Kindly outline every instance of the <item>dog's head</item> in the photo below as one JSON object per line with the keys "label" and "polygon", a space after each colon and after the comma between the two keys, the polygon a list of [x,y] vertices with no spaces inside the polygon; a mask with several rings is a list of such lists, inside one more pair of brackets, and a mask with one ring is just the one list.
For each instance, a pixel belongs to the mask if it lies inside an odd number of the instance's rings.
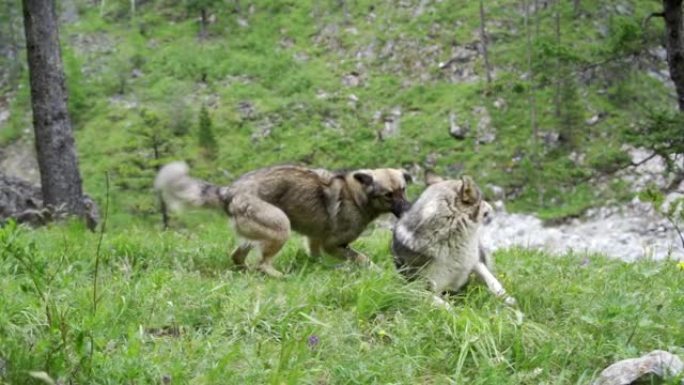
{"label": "dog's head", "polygon": [[459,212],[466,215],[470,221],[479,224],[486,224],[490,222],[493,211],[492,206],[484,200],[481,191],[471,177],[465,176],[455,180],[446,180],[432,173],[426,173],[425,181],[428,186],[440,186],[436,188],[444,189],[452,199],[450,206]]}
{"label": "dog's head", "polygon": [[384,213],[391,212],[397,217],[410,208],[410,203],[407,198],[406,193],[406,188],[407,184],[412,182],[410,175],[403,170],[387,168],[382,169],[364,170],[359,170],[352,173],[353,178],[359,183],[367,199],[367,203],[370,209],[377,213]]}

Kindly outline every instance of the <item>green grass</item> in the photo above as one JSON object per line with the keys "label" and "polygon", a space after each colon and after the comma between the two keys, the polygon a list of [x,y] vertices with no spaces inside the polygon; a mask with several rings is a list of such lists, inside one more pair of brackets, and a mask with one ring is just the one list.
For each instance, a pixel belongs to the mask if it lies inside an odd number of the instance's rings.
{"label": "green grass", "polygon": [[327,260],[312,261],[306,256],[301,238],[290,239],[275,265],[288,275],[279,281],[254,272],[234,272],[226,252],[235,242],[222,217],[188,214],[183,221],[189,227],[162,232],[148,226],[113,226],[103,239],[97,270],[97,309],[92,308],[99,234],[88,233],[79,223],[56,225],[35,231],[9,226],[0,229],[0,358],[6,363],[6,373],[0,372],[0,384],[39,384],[28,372],[45,371],[56,381],[93,384],[160,383],[165,375],[174,383],[205,384],[249,383],[288,384],[464,384],[586,384],[603,368],[617,360],[661,349],[684,354],[684,274],[674,263],[641,261],[628,264],[591,255],[550,256],[543,253],[516,249],[496,253],[498,274],[506,288],[516,297],[525,316],[522,322],[478,283],[452,299],[453,312],[432,307],[428,295],[415,284],[407,284],[394,272],[388,248],[389,231],[371,228],[354,246],[370,256],[381,269],[371,270]]}

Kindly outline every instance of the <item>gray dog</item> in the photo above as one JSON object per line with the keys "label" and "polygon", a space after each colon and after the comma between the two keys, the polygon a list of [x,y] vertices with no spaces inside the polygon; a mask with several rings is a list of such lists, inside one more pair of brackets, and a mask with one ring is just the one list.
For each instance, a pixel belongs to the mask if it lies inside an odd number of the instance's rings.
{"label": "gray dog", "polygon": [[429,288],[435,294],[434,298],[437,303],[448,307],[447,303],[439,296],[443,293],[459,291],[468,280],[470,274],[474,273],[484,281],[491,292],[504,299],[505,303],[511,305],[515,304],[515,299],[507,295],[501,284],[491,272],[493,261],[480,245],[479,230],[492,211],[491,206],[483,200],[480,191],[472,179],[466,176],[458,180],[447,180],[434,176],[429,176],[426,181],[429,186],[410,209],[406,212],[396,224],[393,233],[392,250],[397,268],[408,280],[421,279],[426,281]]}

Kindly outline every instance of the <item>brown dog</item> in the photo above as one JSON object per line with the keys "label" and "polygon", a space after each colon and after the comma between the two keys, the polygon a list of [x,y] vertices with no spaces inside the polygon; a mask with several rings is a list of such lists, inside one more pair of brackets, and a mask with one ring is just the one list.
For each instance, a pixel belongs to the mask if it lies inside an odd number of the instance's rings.
{"label": "brown dog", "polygon": [[182,162],[175,162],[162,167],[155,181],[155,188],[161,191],[163,198],[173,210],[184,202],[197,206],[210,206],[222,208],[233,220],[237,233],[245,239],[232,254],[232,259],[238,267],[244,267],[246,257],[255,244],[261,250],[261,261],[258,269],[269,275],[277,277],[283,275],[272,266],[273,259],[289,237],[291,229],[308,237],[311,255],[316,257],[323,251],[334,256],[360,262],[368,261],[367,257],[350,248],[349,244],[357,238],[370,222],[381,214],[392,212],[397,217],[410,206],[404,190],[411,177],[399,169],[377,169],[335,173],[321,169],[312,169],[296,166],[278,166],[260,169],[245,174],[229,186],[220,187],[188,177],[188,165]]}

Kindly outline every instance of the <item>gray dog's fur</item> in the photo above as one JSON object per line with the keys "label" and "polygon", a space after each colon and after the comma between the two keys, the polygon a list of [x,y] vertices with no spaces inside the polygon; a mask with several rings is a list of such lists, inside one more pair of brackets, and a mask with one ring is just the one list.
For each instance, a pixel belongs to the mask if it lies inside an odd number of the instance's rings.
{"label": "gray dog's fur", "polygon": [[471,178],[466,176],[458,180],[444,180],[434,175],[426,179],[429,186],[409,210],[401,218],[396,224],[393,233],[392,250],[398,270],[410,280],[423,279],[427,282],[429,289],[435,293],[435,299],[438,303],[445,304],[438,296],[445,292],[455,292],[462,288],[472,272],[484,280],[490,290],[496,295],[504,298],[507,304],[514,304],[515,300],[508,296],[500,283],[491,272],[493,261],[480,245],[479,229],[492,211],[491,206],[482,199],[481,192]]}
{"label": "gray dog's fur", "polygon": [[155,181],[155,188],[161,191],[163,198],[171,209],[176,209],[184,203],[221,208],[232,218],[236,231],[245,241],[237,247],[231,256],[237,266],[243,267],[248,253],[256,244],[261,252],[260,271],[272,276],[282,276],[272,265],[273,259],[289,237],[291,229],[308,237],[311,255],[316,256],[324,251],[334,256],[367,263],[367,257],[350,248],[349,244],[357,238],[370,222],[381,214],[391,212],[398,216],[409,206],[404,190],[410,177],[400,169],[378,169],[336,173],[321,169],[313,169],[296,166],[278,166],[260,169],[247,173],[228,186],[221,187],[189,177],[188,165],[182,162],[175,162],[162,167]]}

